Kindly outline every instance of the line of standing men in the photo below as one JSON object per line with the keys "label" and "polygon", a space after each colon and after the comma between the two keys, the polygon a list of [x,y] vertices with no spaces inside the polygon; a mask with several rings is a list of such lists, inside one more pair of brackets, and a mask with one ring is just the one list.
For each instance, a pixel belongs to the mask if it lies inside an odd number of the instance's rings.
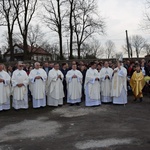
{"label": "line of standing men", "polygon": [[[23,65],[19,62],[17,68],[18,69],[13,72],[12,79],[8,73],[4,71],[4,68],[3,64],[0,64],[0,110],[5,110],[10,109],[10,95],[13,95],[13,100],[12,105],[14,109],[28,109],[28,85],[31,92],[33,108],[45,107],[46,105],[51,106],[63,106],[63,99],[65,96],[63,83],[64,77],[66,81],[67,95],[67,103],[72,105],[76,104],[79,105],[81,101],[82,93],[82,88],[83,76],[81,72],[77,69],[77,65],[73,64],[71,69],[67,72],[65,77],[63,73],[59,69],[59,63],[54,64],[54,66],[49,72],[44,70],[40,67],[40,63],[36,62],[34,65],[34,69],[30,71],[29,77],[23,69]],[[118,67],[113,70],[109,67],[108,62],[105,62],[103,67],[100,72],[97,71],[95,61],[90,64],[91,67],[87,70],[85,78],[84,88],[85,92],[85,106],[96,106],[101,105],[101,102],[108,103],[112,102],[115,104],[127,104],[127,93],[126,80],[127,72],[125,68],[123,67],[121,62],[118,62]]]}

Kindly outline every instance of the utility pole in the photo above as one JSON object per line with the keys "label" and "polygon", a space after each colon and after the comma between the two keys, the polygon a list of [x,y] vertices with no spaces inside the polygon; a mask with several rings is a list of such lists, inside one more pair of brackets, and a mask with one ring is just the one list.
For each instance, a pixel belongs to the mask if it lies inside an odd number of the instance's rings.
{"label": "utility pole", "polygon": [[128,56],[130,59],[130,47],[128,35],[128,31],[126,29],[125,33],[126,31],[126,40],[127,44]]}
{"label": "utility pole", "polygon": [[129,44],[130,46],[130,55],[132,59],[133,56],[133,52],[131,44]]}

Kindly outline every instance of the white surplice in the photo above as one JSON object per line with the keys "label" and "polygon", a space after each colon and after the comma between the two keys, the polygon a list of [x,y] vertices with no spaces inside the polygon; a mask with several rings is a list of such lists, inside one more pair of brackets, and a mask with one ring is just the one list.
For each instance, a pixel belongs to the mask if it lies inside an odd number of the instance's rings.
{"label": "white surplice", "polygon": [[[109,68],[103,67],[105,68],[102,68],[100,72],[101,86],[101,99],[103,103],[108,103],[112,102],[111,91],[111,87],[112,81],[111,83],[113,70],[112,69],[108,67]],[[106,76],[109,76],[109,79],[106,79]]]}
{"label": "white surplice", "polygon": [[[16,109],[22,109],[20,108],[27,109],[28,107],[28,94],[27,96],[28,91],[27,87],[29,82],[29,79],[27,74],[24,70],[20,70],[18,69],[14,71],[12,77],[12,87],[13,103],[13,107]],[[21,84],[22,83],[25,85],[21,87],[16,86],[18,85],[16,84]]]}
{"label": "white surplice", "polygon": [[[53,69],[49,71],[48,77],[47,88],[47,96],[48,98],[47,105],[52,106],[64,105],[63,104],[63,99],[64,95],[63,86],[63,82],[62,84],[64,76],[60,70],[55,70],[53,67]],[[61,79],[57,77],[60,75],[61,75]]]}
{"label": "white surplice", "polygon": [[112,80],[112,94],[111,94],[113,98],[113,104],[126,104],[127,102],[127,72],[126,68],[125,68],[121,66],[121,69],[117,68],[114,70],[117,70],[116,74],[115,72]]}
{"label": "white surplice", "polygon": [[3,79],[4,81],[5,82],[1,82],[0,85],[0,111],[5,110],[9,110],[10,108],[10,76],[6,71],[2,70],[1,72],[0,70],[0,79]]}
{"label": "white surplice", "polygon": [[100,96],[100,81],[94,79],[96,79],[96,78],[100,79],[98,71],[95,69],[89,68],[86,73],[85,82],[85,92],[86,98],[85,105],[88,106],[94,106],[101,105]]}
{"label": "white surplice", "polygon": [[[68,71],[66,76],[67,84],[67,103],[76,104],[74,103],[79,103],[81,102],[82,92],[82,79],[83,77],[81,72],[77,70],[73,70],[73,69],[69,71]],[[72,78],[75,74],[77,77],[78,78]]]}
{"label": "white surplice", "polygon": [[[46,105],[46,85],[47,75],[44,69],[40,68],[39,69],[35,69],[31,70],[30,75],[29,73],[30,85],[30,89],[32,97],[33,108],[45,107]],[[42,77],[40,78],[42,79],[34,79],[38,76]]]}

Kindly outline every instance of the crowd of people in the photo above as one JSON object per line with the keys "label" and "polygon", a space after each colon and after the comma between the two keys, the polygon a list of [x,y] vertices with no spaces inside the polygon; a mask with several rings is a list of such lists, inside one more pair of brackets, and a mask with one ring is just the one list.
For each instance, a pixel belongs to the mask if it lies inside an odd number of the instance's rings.
{"label": "crowd of people", "polygon": [[143,97],[142,91],[146,83],[149,85],[150,77],[150,61],[146,62],[143,58],[140,62],[136,61],[135,62],[125,61],[119,60],[114,63],[111,61],[100,62],[96,61],[88,63],[85,63],[81,61],[78,63],[74,61],[69,65],[66,63],[59,64],[57,63],[50,63],[46,62],[42,65],[38,62],[31,64],[25,64],[19,61],[16,65],[7,67],[3,64],[0,64],[0,110],[6,110],[10,109],[11,105],[11,94],[12,96],[12,107],[15,109],[27,109],[29,106],[29,99],[31,99],[33,108],[45,107],[46,105],[51,106],[61,106],[65,103],[67,103],[71,106],[75,105],[80,106],[81,101],[85,101],[85,106],[99,106],[103,103],[123,104],[123,105],[127,104],[127,91],[131,88],[135,97],[134,101],[140,100],[141,103],[143,101],[142,97]]}

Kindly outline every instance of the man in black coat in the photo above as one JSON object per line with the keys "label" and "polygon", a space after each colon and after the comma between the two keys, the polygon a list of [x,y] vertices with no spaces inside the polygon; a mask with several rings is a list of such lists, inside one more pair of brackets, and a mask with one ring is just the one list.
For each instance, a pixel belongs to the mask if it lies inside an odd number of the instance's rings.
{"label": "man in black coat", "polygon": [[84,64],[80,66],[80,70],[83,76],[82,89],[82,102],[85,98],[84,87],[86,72],[87,70]]}
{"label": "man in black coat", "polygon": [[53,68],[49,67],[49,63],[47,62],[45,62],[43,66],[43,68],[46,72],[48,76],[49,71]]}
{"label": "man in black coat", "polygon": [[64,89],[64,95],[65,93],[64,101],[66,104],[67,100],[67,86],[66,79],[66,75],[69,69],[68,68],[68,64],[67,63],[63,63],[62,66],[63,67],[59,70],[63,73],[64,77],[63,83]]}
{"label": "man in black coat", "polygon": [[147,66],[145,68],[146,76],[150,76],[150,61],[149,59]]}

